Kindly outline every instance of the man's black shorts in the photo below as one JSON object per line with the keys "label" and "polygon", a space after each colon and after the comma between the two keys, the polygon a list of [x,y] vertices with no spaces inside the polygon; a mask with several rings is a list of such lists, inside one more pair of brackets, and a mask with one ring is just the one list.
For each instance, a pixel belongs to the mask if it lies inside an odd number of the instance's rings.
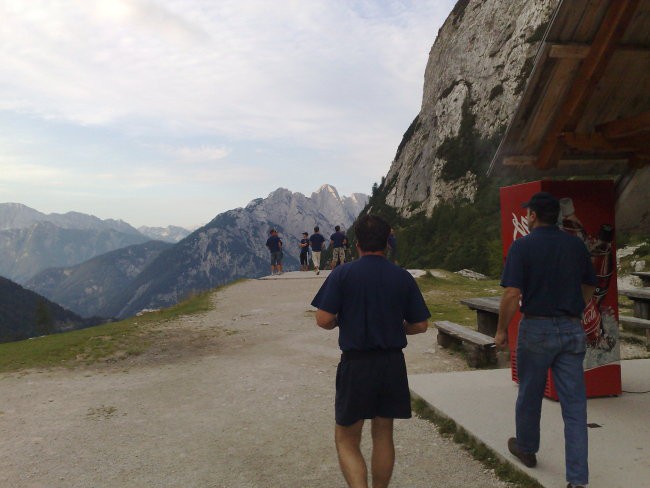
{"label": "man's black shorts", "polygon": [[410,394],[408,384],[406,366],[402,351],[399,349],[387,351],[358,351],[344,352],[337,369],[336,382],[335,418],[337,425],[346,426],[351,425],[362,419],[371,419],[375,417],[396,418],[411,418]]}

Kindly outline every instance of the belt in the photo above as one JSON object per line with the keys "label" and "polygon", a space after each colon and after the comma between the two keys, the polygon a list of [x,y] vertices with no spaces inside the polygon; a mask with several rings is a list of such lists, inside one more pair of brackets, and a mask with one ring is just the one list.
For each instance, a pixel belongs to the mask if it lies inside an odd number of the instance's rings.
{"label": "belt", "polygon": [[556,319],[577,320],[581,320],[581,318],[576,316],[565,315],[553,316],[540,316],[525,314],[522,316],[526,319],[533,320],[541,320]]}
{"label": "belt", "polygon": [[397,348],[395,349],[387,349],[367,350],[363,351],[361,350],[357,350],[343,351],[341,355],[341,360],[350,360],[363,359],[385,355],[393,354],[398,353],[402,354],[402,349]]}

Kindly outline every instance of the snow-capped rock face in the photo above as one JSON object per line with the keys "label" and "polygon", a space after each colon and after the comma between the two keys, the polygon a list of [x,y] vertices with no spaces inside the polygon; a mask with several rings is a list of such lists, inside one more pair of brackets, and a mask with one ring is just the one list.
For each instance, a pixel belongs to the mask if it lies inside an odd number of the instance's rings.
{"label": "snow-capped rock face", "polygon": [[445,142],[457,138],[458,151],[462,151],[467,141],[459,137],[469,121],[477,137],[487,139],[504,130],[515,110],[529,74],[543,33],[559,0],[459,0],[439,32],[430,52],[425,74],[421,111],[406,132],[386,178],[388,189],[386,202],[395,207],[404,215],[410,215],[414,203],[429,214],[438,203],[446,200],[463,199],[473,201],[477,187],[476,173],[470,171],[454,171],[454,178],[444,178],[445,165],[453,164],[441,149]]}

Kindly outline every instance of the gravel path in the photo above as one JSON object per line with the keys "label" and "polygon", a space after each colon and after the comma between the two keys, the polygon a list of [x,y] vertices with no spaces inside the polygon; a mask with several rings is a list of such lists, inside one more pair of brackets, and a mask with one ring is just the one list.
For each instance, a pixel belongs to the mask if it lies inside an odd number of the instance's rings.
{"label": "gravel path", "polygon": [[[314,314],[309,302],[325,277],[291,272],[280,279],[244,281],[214,293],[215,310],[162,325],[154,348],[141,356],[90,367],[36,371],[0,375],[0,487],[24,488],[121,487],[217,487],[229,488],[262,487],[278,488],[345,487],[338,467],[333,440],[333,411],[334,377],[339,354],[336,333],[320,330],[314,324]],[[396,422],[397,463],[391,487],[507,487],[450,440],[440,437],[431,423],[417,418]],[[412,338],[406,355],[410,373],[465,370],[463,359],[436,350],[434,331]],[[367,435],[363,443],[366,453],[369,447]]]}

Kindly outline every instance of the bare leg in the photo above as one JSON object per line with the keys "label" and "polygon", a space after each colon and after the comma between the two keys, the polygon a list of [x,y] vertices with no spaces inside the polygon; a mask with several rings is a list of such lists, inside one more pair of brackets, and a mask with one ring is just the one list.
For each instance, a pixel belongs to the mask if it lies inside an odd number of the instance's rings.
{"label": "bare leg", "polygon": [[339,462],[344,477],[350,488],[368,488],[367,479],[367,469],[366,464],[361,452],[360,447],[361,437],[364,420],[361,420],[350,426],[342,426],[337,424],[335,427],[335,439]]}
{"label": "bare leg", "polygon": [[371,427],[373,446],[371,466],[372,476],[372,488],[384,488],[388,487],[392,475],[395,458],[395,454],[393,438],[393,418],[376,417],[372,419]]}

